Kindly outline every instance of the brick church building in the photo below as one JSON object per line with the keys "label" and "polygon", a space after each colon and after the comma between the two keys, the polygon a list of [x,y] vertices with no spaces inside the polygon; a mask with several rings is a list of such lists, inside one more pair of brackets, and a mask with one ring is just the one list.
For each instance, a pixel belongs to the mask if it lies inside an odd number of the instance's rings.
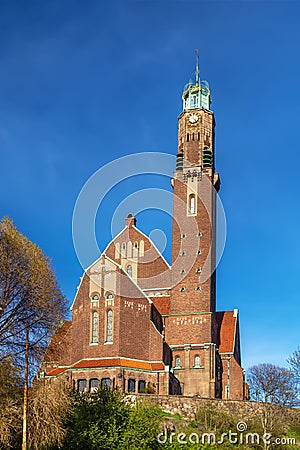
{"label": "brick church building", "polygon": [[58,378],[66,381],[79,391],[93,391],[100,386],[118,388],[125,392],[152,392],[158,394],[180,394],[205,398],[244,399],[246,395],[245,391],[244,372],[241,366],[238,311],[216,311],[216,199],[220,184],[219,176],[215,169],[214,130],[215,126],[214,115],[210,108],[210,91],[207,82],[200,80],[197,63],[194,81],[190,81],[183,90],[183,109],[178,118],[178,149],[172,186],[174,191],[172,237],[172,265],[170,266],[148,237],[138,229],[135,217],[129,213],[126,219],[124,228],[111,242],[101,256],[84,272],[72,306],[72,320],[64,322],[54,335],[45,355],[40,376],[53,380]]}

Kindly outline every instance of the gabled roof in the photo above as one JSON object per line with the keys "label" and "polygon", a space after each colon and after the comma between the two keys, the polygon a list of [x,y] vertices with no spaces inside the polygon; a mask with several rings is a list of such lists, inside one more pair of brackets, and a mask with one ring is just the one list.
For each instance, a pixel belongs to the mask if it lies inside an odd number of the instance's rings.
{"label": "gabled roof", "polygon": [[72,321],[64,321],[57,329],[54,333],[52,337],[43,359],[45,362],[50,361],[52,361],[58,357],[59,348],[64,341],[65,341],[66,337],[67,336],[72,324]]}
{"label": "gabled roof", "polygon": [[219,341],[219,353],[233,353],[235,349],[235,341],[237,325],[237,310],[232,311],[222,311],[216,313],[216,319],[218,327]]}

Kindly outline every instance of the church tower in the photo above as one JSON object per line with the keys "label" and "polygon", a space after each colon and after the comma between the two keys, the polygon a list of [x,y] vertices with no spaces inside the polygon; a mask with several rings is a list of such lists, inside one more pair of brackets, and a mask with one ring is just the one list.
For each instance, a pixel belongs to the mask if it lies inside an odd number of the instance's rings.
{"label": "church tower", "polygon": [[200,80],[198,65],[198,52],[196,52],[196,62],[195,79],[190,81],[183,89],[183,109],[178,118],[178,150],[174,177],[172,181],[174,192],[172,241],[172,288],[169,314],[166,320],[165,336],[173,352],[173,372],[180,381],[184,395],[194,395],[196,391],[202,397],[213,397],[217,396],[216,381],[216,341],[214,320],[216,308],[215,266],[216,262],[216,195],[219,188],[219,177],[215,169],[214,130],[215,126],[214,115],[210,108],[211,100],[209,86],[206,81]]}

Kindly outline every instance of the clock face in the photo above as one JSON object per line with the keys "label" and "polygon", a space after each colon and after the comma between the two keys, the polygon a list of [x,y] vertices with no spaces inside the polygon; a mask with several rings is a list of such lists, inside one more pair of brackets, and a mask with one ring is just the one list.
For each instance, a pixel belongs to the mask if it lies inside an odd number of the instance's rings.
{"label": "clock face", "polygon": [[189,122],[193,124],[197,122],[199,120],[199,116],[196,114],[194,113],[190,115],[189,118]]}

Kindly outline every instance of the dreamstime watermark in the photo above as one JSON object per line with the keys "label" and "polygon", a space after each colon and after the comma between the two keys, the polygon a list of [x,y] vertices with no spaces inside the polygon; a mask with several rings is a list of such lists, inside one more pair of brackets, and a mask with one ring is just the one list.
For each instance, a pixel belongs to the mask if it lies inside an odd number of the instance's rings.
{"label": "dreamstime watermark", "polygon": [[[106,280],[105,271],[111,278],[111,265],[105,269],[105,263],[94,264],[100,257],[102,253],[98,246],[95,226],[97,213],[101,204],[106,196],[111,193],[111,190],[127,179],[150,174],[168,177],[172,179],[177,157],[169,154],[157,152],[146,152],[128,155],[112,161],[99,169],[88,179],[78,196],[73,213],[72,230],[74,247],[79,261],[86,272],[92,277],[94,282],[102,287]],[[182,175],[186,179],[181,181],[184,190],[189,183],[189,190],[198,183],[196,195],[196,203],[203,205],[207,219],[212,228],[216,227],[217,241],[213,235],[213,231],[209,250],[202,264],[198,282],[202,283],[209,279],[219,263],[224,249],[226,237],[226,222],[224,210],[220,199],[209,178],[203,174],[200,168],[191,165]],[[122,197],[111,219],[111,235],[112,241],[124,226],[124,220],[128,213],[136,215],[149,209],[155,209],[168,214],[173,219],[173,225],[177,226],[182,236],[185,232],[183,216],[187,215],[187,199],[166,189],[153,188],[139,189],[133,194]],[[160,286],[174,287],[182,278],[182,255],[178,254],[177,258],[173,258],[171,275],[170,267],[167,263],[160,273],[147,277],[147,287]],[[125,295],[128,288],[127,275],[119,271],[113,275],[119,279],[112,284],[125,292],[116,292],[121,295]],[[195,214],[189,214],[189,235],[194,236],[201,236],[202,231]],[[197,257],[197,252],[186,252],[184,260],[185,272],[185,277],[195,264]],[[157,252],[145,249],[143,258],[139,258],[139,264],[149,264],[157,258]],[[124,235],[121,242],[130,242],[129,230],[124,229]],[[159,232],[166,242],[167,238],[163,230],[158,230],[156,223],[152,234]],[[138,290],[129,292],[131,297],[140,296],[140,292]]]}
{"label": "dreamstime watermark", "polygon": [[237,444],[242,445],[257,445],[261,444],[266,445],[297,445],[296,438],[280,437],[275,437],[268,433],[261,434],[254,432],[247,432],[247,424],[242,421],[237,423],[235,431],[229,430],[228,432],[224,432],[218,435],[216,433],[206,432],[201,434],[194,432],[187,434],[183,432],[177,433],[173,431],[169,432],[167,428],[164,428],[164,431],[158,434],[157,439],[160,444],[173,443],[177,441],[180,444],[197,444],[218,445],[227,444],[229,443],[235,445]]}

